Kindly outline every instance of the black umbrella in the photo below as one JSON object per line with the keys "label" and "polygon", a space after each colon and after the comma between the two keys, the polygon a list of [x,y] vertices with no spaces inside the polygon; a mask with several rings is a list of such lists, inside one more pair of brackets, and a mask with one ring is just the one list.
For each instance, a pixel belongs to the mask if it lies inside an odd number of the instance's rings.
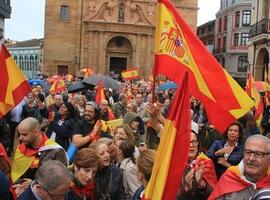
{"label": "black umbrella", "polygon": [[79,92],[83,90],[92,89],[94,88],[94,85],[88,84],[83,83],[80,79],[79,81],[74,84],[69,86],[68,88],[68,92],[70,93],[74,93]]}
{"label": "black umbrella", "polygon": [[100,74],[95,74],[90,76],[84,80],[83,79],[83,83],[89,84],[92,85],[98,85],[99,81],[103,81],[103,83],[104,87],[108,89],[109,88],[118,90],[119,88],[120,90],[120,84],[116,81],[110,77]]}

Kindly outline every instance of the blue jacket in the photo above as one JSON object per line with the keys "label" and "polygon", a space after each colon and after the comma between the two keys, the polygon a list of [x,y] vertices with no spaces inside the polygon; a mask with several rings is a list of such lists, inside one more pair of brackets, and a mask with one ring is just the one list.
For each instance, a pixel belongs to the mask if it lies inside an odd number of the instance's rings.
{"label": "blue jacket", "polygon": [[[208,157],[212,159],[215,164],[216,172],[218,179],[219,179],[221,175],[225,172],[227,168],[222,165],[218,164],[217,161],[218,158],[215,154],[215,152],[221,149],[225,146],[226,142],[226,140],[216,140],[209,149],[206,154],[207,154]],[[227,162],[231,164],[232,165],[237,165],[242,160],[243,156],[243,150],[244,146],[243,142],[239,142],[238,144],[233,150],[229,156],[227,160]]]}

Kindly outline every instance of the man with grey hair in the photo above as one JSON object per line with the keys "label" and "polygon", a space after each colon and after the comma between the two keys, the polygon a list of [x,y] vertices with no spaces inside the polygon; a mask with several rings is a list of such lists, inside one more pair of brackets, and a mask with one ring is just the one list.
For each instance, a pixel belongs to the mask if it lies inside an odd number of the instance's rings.
{"label": "man with grey hair", "polygon": [[19,196],[18,200],[67,200],[68,198],[68,194],[70,190],[71,177],[69,172],[65,166],[64,164],[59,161],[54,160],[52,161],[47,161],[41,165],[37,171],[35,178],[35,179],[25,191]]}
{"label": "man with grey hair", "polygon": [[243,199],[248,199],[257,193],[261,190],[265,188],[269,188],[270,184],[270,140],[266,137],[258,134],[248,137],[245,143],[244,150],[244,155],[243,159],[238,166],[233,166],[228,169],[222,176],[214,190],[208,200],[219,199],[228,199],[232,200]]}
{"label": "man with grey hair", "polygon": [[16,150],[13,163],[12,165],[11,174],[12,181],[15,182],[22,178],[27,178],[34,179],[36,171],[42,163],[48,160],[58,160],[67,165],[67,159],[65,150],[59,145],[53,141],[47,138],[45,134],[40,131],[40,124],[38,120],[32,117],[28,117],[19,123],[18,128],[19,137],[21,144],[19,144]]}

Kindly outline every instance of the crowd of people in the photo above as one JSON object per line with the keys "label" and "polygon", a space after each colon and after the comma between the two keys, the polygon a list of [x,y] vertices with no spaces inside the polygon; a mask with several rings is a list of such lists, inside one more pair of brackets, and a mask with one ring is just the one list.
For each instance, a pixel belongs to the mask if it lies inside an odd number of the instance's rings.
{"label": "crowd of people", "polygon": [[[66,91],[59,93],[45,93],[41,85],[34,85],[32,92],[26,95],[25,99],[9,112],[5,117],[0,119],[0,200],[57,200],[141,200],[150,178],[157,150],[165,121],[176,90],[168,90],[156,91],[153,96],[152,89],[153,85],[142,81],[121,83],[121,90],[113,90],[105,88],[105,98],[98,102],[95,100],[96,91],[87,90],[70,94]],[[208,121],[206,112],[202,103],[191,97],[191,127],[189,156],[176,199],[192,199],[196,200],[211,199],[270,199],[270,141],[268,132],[270,128],[270,106],[266,107],[262,123],[263,130],[256,123],[252,110],[240,119],[229,125],[225,132],[221,133]],[[113,129],[105,123],[113,119],[122,119],[122,123]]]}

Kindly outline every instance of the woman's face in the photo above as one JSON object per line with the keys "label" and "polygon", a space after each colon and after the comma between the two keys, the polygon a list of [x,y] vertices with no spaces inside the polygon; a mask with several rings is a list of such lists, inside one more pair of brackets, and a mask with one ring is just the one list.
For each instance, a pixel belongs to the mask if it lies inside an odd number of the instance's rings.
{"label": "woman's face", "polygon": [[198,147],[199,141],[198,141],[196,136],[195,133],[191,132],[190,148],[189,155],[189,160],[191,160],[195,159],[198,153]]}
{"label": "woman's face", "polygon": [[133,130],[137,130],[139,125],[139,122],[136,120],[135,120],[131,122],[130,126]]}
{"label": "woman's face", "polygon": [[59,112],[61,115],[62,116],[68,116],[69,114],[69,112],[65,104],[62,104],[60,107]]}
{"label": "woman's face", "polygon": [[119,141],[126,140],[128,139],[127,135],[124,129],[125,128],[117,128],[115,132],[115,136],[114,137],[115,141]]}
{"label": "woman's face", "polygon": [[85,101],[83,97],[80,97],[79,101],[78,102],[79,106],[84,107],[85,105]]}
{"label": "woman's face", "polygon": [[104,144],[100,144],[96,149],[96,154],[98,155],[99,159],[99,167],[102,168],[108,166],[109,166],[110,162],[110,157],[108,145]]}
{"label": "woman's face", "polygon": [[230,141],[237,141],[237,140],[239,136],[239,126],[235,125],[231,125],[233,126],[230,126],[228,130],[227,137]]}
{"label": "woman's face", "polygon": [[98,166],[95,166],[87,168],[78,168],[75,164],[74,166],[74,175],[76,179],[78,179],[80,183],[84,186],[88,184],[92,181],[96,173]]}

